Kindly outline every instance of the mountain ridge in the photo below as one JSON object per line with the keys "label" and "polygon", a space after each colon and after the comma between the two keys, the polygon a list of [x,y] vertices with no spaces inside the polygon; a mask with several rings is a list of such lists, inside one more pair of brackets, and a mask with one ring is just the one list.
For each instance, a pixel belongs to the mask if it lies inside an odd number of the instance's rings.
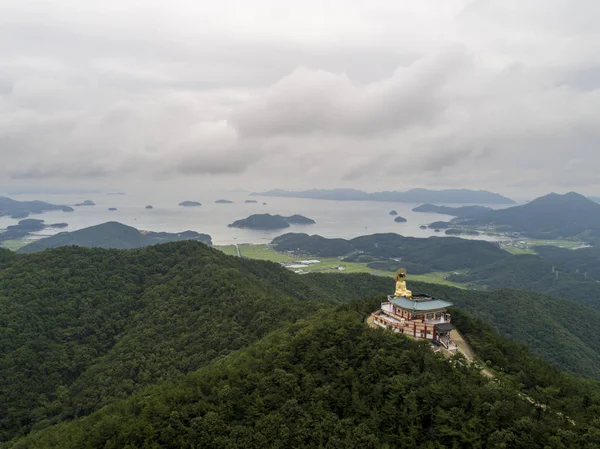
{"label": "mountain ridge", "polygon": [[404,192],[398,191],[386,191],[370,193],[354,189],[338,188],[340,189],[316,189],[301,191],[289,191],[282,189],[276,189],[263,192],[252,192],[251,196],[264,196],[287,197],[345,201],[376,201],[399,202],[432,203],[463,203],[486,204],[516,204],[513,200],[499,194],[482,190],[457,189],[435,190],[416,188]]}

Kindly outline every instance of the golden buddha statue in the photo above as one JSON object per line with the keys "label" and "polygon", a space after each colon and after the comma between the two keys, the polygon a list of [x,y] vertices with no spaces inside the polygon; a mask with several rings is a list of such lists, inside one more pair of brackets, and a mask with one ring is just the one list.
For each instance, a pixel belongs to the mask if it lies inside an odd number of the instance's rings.
{"label": "golden buddha statue", "polygon": [[406,288],[406,270],[402,268],[395,273],[394,278],[396,282],[396,289],[393,297],[404,297],[412,299],[412,292]]}

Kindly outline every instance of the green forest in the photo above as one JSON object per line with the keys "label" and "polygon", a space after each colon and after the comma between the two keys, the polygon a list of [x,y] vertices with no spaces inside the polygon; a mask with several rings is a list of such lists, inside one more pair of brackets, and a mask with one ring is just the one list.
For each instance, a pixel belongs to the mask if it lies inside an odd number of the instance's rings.
{"label": "green forest", "polygon": [[[481,292],[413,282],[410,288],[453,301],[453,322],[471,343],[482,363],[497,374],[491,381],[459,358],[447,360],[429,350],[429,346],[386,331],[370,329],[363,321],[393,289],[393,279],[368,275],[314,274],[299,276],[274,263],[231,257],[193,240],[124,251],[65,247],[24,255],[0,251],[0,447],[389,447],[441,448],[462,447],[596,447],[599,440],[600,389],[597,382],[562,373],[559,369],[600,380],[600,358],[594,348],[599,345],[588,332],[598,321],[595,310],[576,302],[518,290]],[[571,315],[557,318],[557,311],[567,309]]]}

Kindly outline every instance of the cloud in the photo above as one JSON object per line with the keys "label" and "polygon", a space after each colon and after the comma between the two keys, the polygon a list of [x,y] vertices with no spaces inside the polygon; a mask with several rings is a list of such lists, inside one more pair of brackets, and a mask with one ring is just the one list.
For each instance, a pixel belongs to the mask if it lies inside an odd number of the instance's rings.
{"label": "cloud", "polygon": [[253,3],[149,0],[142,5],[131,0],[92,2],[57,0],[40,5],[14,0],[3,0],[0,35],[0,182],[44,180],[79,183],[110,183],[121,179],[158,180],[172,184],[181,179],[210,179],[211,185],[296,188],[350,186],[373,190],[453,186],[488,188],[508,193],[528,189],[540,193],[560,186],[592,192],[599,188],[600,86],[598,53],[600,34],[592,18],[600,12],[598,1],[579,0],[576,7],[568,0],[447,0],[442,7],[436,0],[363,2],[310,0],[283,8],[273,0],[260,0]]}

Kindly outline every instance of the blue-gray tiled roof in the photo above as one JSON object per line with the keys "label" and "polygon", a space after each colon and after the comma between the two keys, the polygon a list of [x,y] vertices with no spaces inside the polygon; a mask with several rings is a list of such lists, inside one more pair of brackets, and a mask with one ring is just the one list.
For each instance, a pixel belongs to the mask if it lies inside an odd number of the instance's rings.
{"label": "blue-gray tiled roof", "polygon": [[422,301],[413,301],[404,297],[394,297],[389,300],[394,304],[405,309],[420,311],[426,311],[437,310],[445,308],[452,306],[452,303],[437,299],[434,299]]}

